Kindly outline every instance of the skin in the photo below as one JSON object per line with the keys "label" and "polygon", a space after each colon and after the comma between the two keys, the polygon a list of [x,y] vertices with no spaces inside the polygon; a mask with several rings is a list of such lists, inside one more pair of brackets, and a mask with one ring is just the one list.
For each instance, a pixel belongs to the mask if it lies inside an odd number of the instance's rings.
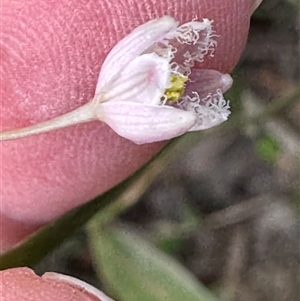
{"label": "skin", "polygon": [[[170,15],[182,23],[189,21],[196,16],[200,19],[204,17],[214,20],[214,28],[219,36],[214,58],[207,57],[201,67],[219,70],[224,73],[229,73],[236,64],[246,43],[250,17],[258,1],[250,0],[168,0],[162,1],[150,0],[146,1],[136,0],[89,0],[50,1],[36,0],[23,1],[17,0],[2,0],[2,32],[0,48],[1,58],[0,110],[1,130],[8,130],[26,126],[50,119],[70,111],[83,104],[93,97],[97,79],[101,66],[109,50],[121,39],[135,27],[148,20],[166,14]],[[101,122],[93,122],[13,141],[0,142],[1,166],[0,170],[1,220],[0,238],[2,251],[6,251],[42,225],[111,188],[136,170],[165,144],[159,143],[138,146],[120,137]]]}
{"label": "skin", "polygon": [[28,301],[51,301],[55,300],[60,301],[114,301],[103,295],[100,300],[87,286],[86,289],[82,289],[82,286],[78,286],[78,283],[74,283],[71,279],[63,280],[58,278],[60,274],[45,274],[41,277],[37,276],[33,271],[27,268],[17,268],[13,269],[7,270],[0,272],[0,276],[1,280],[0,285],[0,295],[3,301],[13,301],[17,300]]}

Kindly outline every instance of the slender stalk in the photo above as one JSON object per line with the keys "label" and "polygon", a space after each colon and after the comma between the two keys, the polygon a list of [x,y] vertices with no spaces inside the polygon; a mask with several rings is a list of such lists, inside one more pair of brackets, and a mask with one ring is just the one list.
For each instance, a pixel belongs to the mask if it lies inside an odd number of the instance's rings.
{"label": "slender stalk", "polygon": [[47,132],[71,126],[76,124],[88,122],[92,121],[97,119],[94,113],[93,106],[94,103],[92,101],[70,112],[47,121],[36,124],[26,127],[14,130],[0,132],[0,141],[11,140],[22,138]]}

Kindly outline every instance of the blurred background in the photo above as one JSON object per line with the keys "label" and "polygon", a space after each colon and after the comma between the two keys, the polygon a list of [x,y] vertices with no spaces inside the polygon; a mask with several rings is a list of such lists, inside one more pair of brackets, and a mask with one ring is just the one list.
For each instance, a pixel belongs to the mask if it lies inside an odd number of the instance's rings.
{"label": "blurred background", "polygon": [[[110,248],[113,244],[93,231],[93,226],[82,229],[33,268],[40,274],[50,270],[72,275],[101,288],[120,301],[130,300],[110,283],[114,268],[120,276],[117,283],[129,290],[145,290],[145,297],[138,300],[148,300],[167,301],[164,297],[147,298],[147,274],[140,272],[141,265],[153,266],[149,255],[140,261],[144,253],[135,248],[142,246],[163,263],[173,258],[168,267],[173,274],[185,273],[187,282],[197,280],[219,300],[242,301],[299,301],[300,289],[299,285],[300,233],[299,215],[300,211],[299,172],[300,103],[299,88],[299,2],[295,0],[265,0],[253,16],[248,44],[243,56],[233,75],[235,82],[227,97],[231,102],[233,119],[229,130],[221,128],[202,137],[196,147],[185,152],[163,171],[132,206],[124,205],[121,213],[110,222],[107,228],[113,228],[115,232],[106,232],[106,239],[118,232],[119,238],[128,235],[133,239],[131,244],[124,246],[121,238],[112,241],[121,247]],[[154,271],[159,284],[151,283],[152,291],[160,290],[166,280]],[[262,112],[264,119],[250,118]],[[135,275],[135,284],[131,283],[133,278],[127,275]],[[201,300],[214,300],[207,296]],[[177,262],[181,265],[179,272]]]}

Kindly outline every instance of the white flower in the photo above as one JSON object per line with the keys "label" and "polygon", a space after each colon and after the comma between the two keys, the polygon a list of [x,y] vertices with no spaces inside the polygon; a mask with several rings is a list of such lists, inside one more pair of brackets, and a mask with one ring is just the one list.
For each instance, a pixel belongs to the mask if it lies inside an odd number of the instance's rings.
{"label": "white flower", "polygon": [[201,22],[193,20],[180,26],[173,18],[166,16],[159,19],[153,20],[138,27],[118,43],[111,51],[104,62],[99,77],[95,97],[87,104],[67,114],[46,122],[26,128],[0,134],[1,140],[13,139],[52,130],[82,122],[98,119],[109,125],[117,134],[138,144],[167,140],[189,131],[203,130],[218,125],[227,119],[230,113],[228,103],[224,99],[222,94],[231,86],[232,80],[230,76],[214,70],[201,70],[194,67],[195,63],[201,63],[205,55],[213,55],[213,51],[216,44],[212,27],[212,21],[205,19]]}

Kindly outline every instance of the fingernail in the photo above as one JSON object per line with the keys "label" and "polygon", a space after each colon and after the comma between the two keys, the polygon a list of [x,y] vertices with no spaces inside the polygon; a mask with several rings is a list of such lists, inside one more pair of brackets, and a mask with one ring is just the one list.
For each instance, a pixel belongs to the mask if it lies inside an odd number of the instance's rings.
{"label": "fingernail", "polygon": [[253,14],[256,9],[257,9],[262,2],[264,0],[254,0],[252,1],[251,10],[251,14]]}
{"label": "fingernail", "polygon": [[[93,296],[93,300],[97,298],[97,300],[102,301],[114,301],[103,293],[94,287],[85,282],[73,277],[57,273],[51,272],[47,272],[41,277],[44,279],[50,279],[59,281],[67,283],[70,285],[79,289],[84,293],[86,292]],[[90,300],[90,297],[89,299],[86,300]]]}

